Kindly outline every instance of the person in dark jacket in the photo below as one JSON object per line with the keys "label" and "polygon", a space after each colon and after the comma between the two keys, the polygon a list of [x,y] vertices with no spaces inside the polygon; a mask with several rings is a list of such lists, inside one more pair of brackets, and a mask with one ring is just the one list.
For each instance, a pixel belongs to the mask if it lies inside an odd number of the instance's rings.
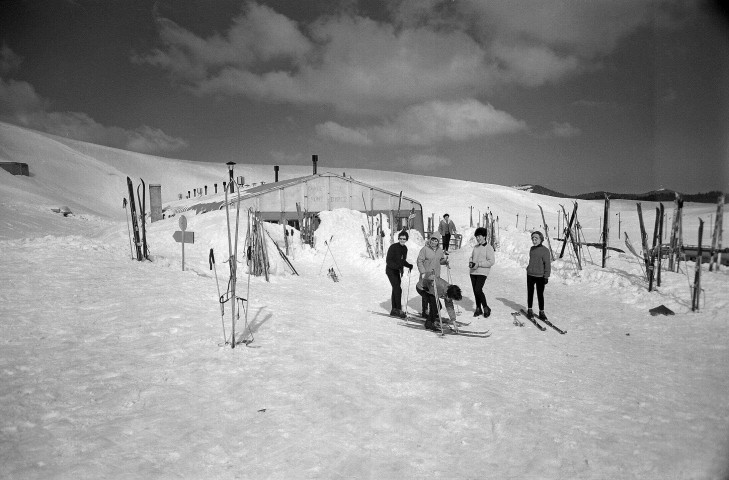
{"label": "person in dark jacket", "polygon": [[407,254],[408,250],[405,244],[409,237],[407,231],[403,230],[398,235],[398,242],[391,245],[388,250],[386,257],[386,273],[392,287],[391,301],[392,307],[390,315],[396,317],[405,318],[406,314],[402,311],[401,296],[402,298],[401,278],[404,272],[405,266],[412,272],[413,265],[407,261]]}
{"label": "person in dark jacket", "polygon": [[543,319],[547,318],[544,311],[544,290],[551,272],[551,258],[549,250],[543,245],[544,237],[540,231],[533,231],[531,235],[532,246],[529,253],[529,263],[527,267],[527,277],[528,305],[527,316],[532,319],[534,315],[532,311],[534,290],[536,288],[539,310],[538,318]]}

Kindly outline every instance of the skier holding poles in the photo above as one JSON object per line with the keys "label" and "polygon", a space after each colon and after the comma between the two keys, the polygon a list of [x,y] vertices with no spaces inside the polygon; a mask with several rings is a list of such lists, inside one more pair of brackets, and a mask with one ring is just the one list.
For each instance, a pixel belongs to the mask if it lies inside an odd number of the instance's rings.
{"label": "skier holding poles", "polygon": [[[416,261],[420,275],[419,284],[425,276],[435,270],[435,276],[440,277],[441,265],[448,265],[447,253],[442,250],[439,246],[439,236],[437,232],[433,232],[427,244],[423,246],[418,256]],[[428,301],[423,297],[421,315],[424,319],[428,317]]]}
{"label": "skier holding poles", "polygon": [[407,254],[408,250],[405,244],[409,238],[408,232],[404,230],[398,234],[398,243],[393,243],[389,248],[386,257],[386,274],[392,287],[391,302],[392,305],[390,315],[394,317],[406,318],[406,314],[402,310],[402,298],[401,278],[405,267],[412,271],[413,265],[407,261]]}

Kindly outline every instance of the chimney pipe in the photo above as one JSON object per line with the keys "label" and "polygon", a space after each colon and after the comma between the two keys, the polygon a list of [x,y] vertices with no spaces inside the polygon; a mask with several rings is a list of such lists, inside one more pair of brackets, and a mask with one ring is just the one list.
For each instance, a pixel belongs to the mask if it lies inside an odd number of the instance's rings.
{"label": "chimney pipe", "polygon": [[279,175],[279,167],[280,166],[276,165],[274,166],[275,180],[276,184],[279,180],[278,173]]}
{"label": "chimney pipe", "polygon": [[313,174],[317,174],[317,169],[318,155],[312,155],[313,169]]}

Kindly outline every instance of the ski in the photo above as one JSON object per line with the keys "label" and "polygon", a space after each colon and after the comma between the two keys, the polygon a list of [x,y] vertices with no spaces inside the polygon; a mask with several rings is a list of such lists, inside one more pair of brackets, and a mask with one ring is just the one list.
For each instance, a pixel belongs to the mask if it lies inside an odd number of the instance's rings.
{"label": "ski", "polygon": [[521,321],[516,318],[516,317],[521,316],[521,313],[519,312],[512,312],[511,314],[513,317],[513,323],[515,326],[524,327],[525,323]]}
{"label": "ski", "polygon": [[140,239],[140,233],[136,210],[134,198],[134,190],[132,180],[127,176],[127,182],[129,193],[129,203],[130,211],[136,257],[138,261],[142,261],[143,257],[141,240]]}
{"label": "ski", "polygon": [[542,331],[546,331],[546,327],[545,327],[541,325],[536,321],[536,317],[532,316],[529,316],[525,310],[521,309],[520,312],[523,315],[532,323],[539,329]]}
{"label": "ski", "polygon": [[[491,332],[489,330],[481,331],[475,331],[460,329],[457,331],[452,328],[448,325],[447,326],[442,333],[438,330],[426,330],[424,327],[422,322],[417,322],[417,324],[409,323],[400,323],[398,324],[406,327],[429,331],[436,334],[440,337],[451,335],[455,336],[459,336],[481,338],[486,338],[491,336]],[[412,319],[409,316],[408,319]]]}
{"label": "ski", "polygon": [[547,325],[554,329],[561,334],[565,334],[568,332],[565,330],[563,330],[553,324],[546,318],[541,318],[537,317],[537,318]]}
{"label": "ski", "polygon": [[491,335],[491,333],[489,330],[481,331],[474,331],[461,329],[455,330],[449,325],[449,330],[445,332],[447,334],[463,336],[468,336],[487,337]]}
{"label": "ski", "polygon": [[364,237],[366,245],[367,252],[370,258],[374,260],[375,260],[375,256],[372,249],[371,245],[369,241],[369,238],[365,229],[363,225],[361,226]]}

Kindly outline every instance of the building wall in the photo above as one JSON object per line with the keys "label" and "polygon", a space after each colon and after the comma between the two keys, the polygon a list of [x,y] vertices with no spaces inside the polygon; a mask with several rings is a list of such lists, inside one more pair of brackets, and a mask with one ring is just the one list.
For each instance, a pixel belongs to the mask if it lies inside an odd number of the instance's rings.
{"label": "building wall", "polygon": [[[280,188],[270,185],[275,189],[250,196],[241,198],[241,210],[250,209],[261,212],[263,220],[277,222],[298,220],[297,203],[302,211],[313,213],[340,208],[346,208],[360,211],[373,215],[381,214],[388,219],[391,211],[396,211],[400,203],[399,217],[407,218],[413,209],[415,215],[411,226],[423,233],[424,229],[422,207],[417,201],[405,198],[400,201],[399,196],[386,192],[336,176],[319,176],[303,180],[299,183],[285,184]],[[234,195],[230,200],[235,201]]]}
{"label": "building wall", "polygon": [[0,162],[0,168],[5,170],[14,175],[20,175],[29,176],[29,169],[27,163],[11,162]]}

